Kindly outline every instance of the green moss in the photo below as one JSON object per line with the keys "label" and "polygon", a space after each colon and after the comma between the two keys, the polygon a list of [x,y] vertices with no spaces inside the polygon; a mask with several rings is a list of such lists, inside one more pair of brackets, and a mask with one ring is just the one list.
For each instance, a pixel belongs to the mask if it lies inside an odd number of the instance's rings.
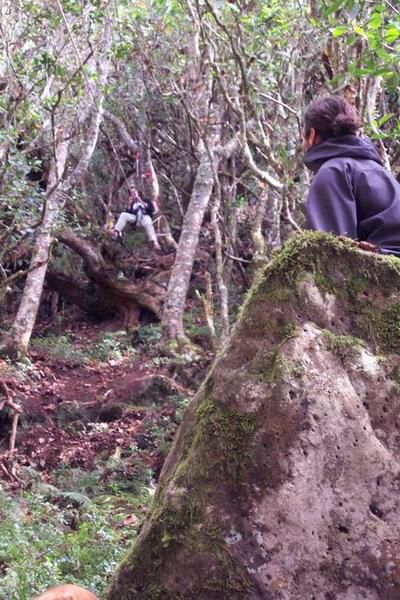
{"label": "green moss", "polygon": [[375,325],[375,333],[381,346],[388,350],[394,351],[398,351],[400,346],[400,303],[396,303],[386,308],[377,315],[377,319]]}
{"label": "green moss", "polygon": [[290,301],[293,297],[293,290],[289,287],[282,285],[270,290],[266,295],[267,299],[274,303],[279,304]]}
{"label": "green moss", "polygon": [[366,290],[369,285],[369,278],[367,279],[360,278],[359,274],[350,273],[347,278],[345,283],[343,289],[339,288],[339,296],[343,298],[344,297],[353,301],[356,301],[361,293]]}
{"label": "green moss", "polygon": [[219,470],[219,479],[221,474],[228,477],[234,481],[240,479],[249,456],[249,450],[256,426],[255,415],[243,414],[217,406],[212,400],[205,400],[198,409],[197,443],[204,445],[205,454],[209,456],[210,462],[208,466],[213,465]]}
{"label": "green moss", "polygon": [[296,330],[297,328],[295,323],[291,322],[287,322],[281,329],[281,337],[282,341],[285,341],[291,338],[296,334]]}
{"label": "green moss", "polygon": [[269,354],[266,358],[266,366],[263,372],[263,377],[264,381],[270,385],[274,385],[277,381],[283,375],[290,372],[289,364],[284,358],[278,349]]}
{"label": "green moss", "polygon": [[[188,525],[180,511],[173,511],[161,506],[152,516],[151,533],[147,535],[145,542],[137,544],[129,557],[121,567],[121,574],[126,573],[126,589],[130,591],[129,599],[135,598],[143,600],[154,599],[171,600],[208,598],[210,592],[219,592],[221,599],[240,599],[250,586],[246,569],[236,562],[230,554],[228,546],[222,541],[223,533],[215,527],[208,528],[204,514],[200,523]],[[164,583],[169,579],[165,574],[165,569],[172,569],[183,550],[195,559],[197,553],[203,569],[205,569],[204,560],[209,565],[208,576],[199,582],[195,575],[192,590],[186,589],[184,594],[168,589]],[[125,584],[120,580],[118,591]]]}
{"label": "green moss", "polygon": [[258,336],[272,334],[275,339],[275,343],[280,343],[290,338],[295,334],[296,328],[296,324],[290,321],[284,322],[283,323],[273,318],[260,321],[255,319],[253,323],[247,319],[246,324],[249,329],[253,331],[257,331]]}
{"label": "green moss", "polygon": [[379,309],[371,304],[361,307],[359,313],[357,320],[357,326],[363,338],[382,349],[388,351],[398,351],[400,344],[400,301],[383,309]]}
{"label": "green moss", "polygon": [[293,363],[289,368],[288,373],[290,377],[297,378],[301,378],[307,371],[309,367],[308,362],[304,360],[300,359],[296,359]]}
{"label": "green moss", "polygon": [[356,252],[353,241],[320,232],[306,231],[293,237],[278,251],[273,253],[273,258],[266,266],[258,271],[253,285],[248,292],[240,313],[240,319],[244,318],[250,304],[266,298],[279,302],[280,290],[284,290],[284,299],[287,300],[295,296],[297,284],[304,278],[307,272],[320,272],[319,281],[324,280],[324,285],[333,290],[334,284],[328,284],[328,280],[321,270],[315,267],[320,260],[322,265],[327,252],[332,259],[332,255],[338,254],[344,251]]}
{"label": "green moss", "polygon": [[320,291],[326,293],[335,293],[336,287],[333,281],[327,278],[321,271],[318,270],[314,272],[314,279],[317,286]]}
{"label": "green moss", "polygon": [[353,336],[337,335],[333,334],[332,332],[327,330],[322,331],[326,339],[327,349],[332,352],[337,356],[343,361],[350,359],[357,353],[357,349],[360,345],[364,345],[361,339]]}
{"label": "green moss", "polygon": [[394,256],[385,256],[383,260],[384,264],[388,267],[392,278],[395,277],[399,277],[400,279],[400,260],[398,257]]}
{"label": "green moss", "polygon": [[[251,447],[255,430],[255,416],[226,409],[206,397],[197,411],[197,423],[193,440],[184,460],[180,462],[171,479],[156,498],[150,521],[150,528],[143,542],[139,541],[131,555],[120,568],[120,577],[126,574],[133,597],[145,600],[150,598],[167,600],[181,598],[193,599],[208,598],[207,593],[220,593],[220,599],[241,599],[250,585],[246,570],[231,556],[229,546],[223,542],[223,533],[217,519],[209,515],[213,505],[212,498],[222,485],[239,485],[251,456]],[[169,580],[165,576],[165,569],[170,569],[177,556],[181,556],[182,552],[194,557],[198,554],[209,566],[209,575],[205,581],[194,583],[194,589],[181,596],[170,592],[161,582]],[[147,582],[143,587],[141,581]]]}
{"label": "green moss", "polygon": [[354,251],[353,242],[349,240],[321,232],[313,231],[307,231],[295,236],[285,244],[282,250],[280,250],[266,268],[264,272],[279,273],[286,276],[287,281],[296,281],[304,270],[314,271],[317,260],[327,249],[332,254],[344,252],[343,250],[350,251]]}

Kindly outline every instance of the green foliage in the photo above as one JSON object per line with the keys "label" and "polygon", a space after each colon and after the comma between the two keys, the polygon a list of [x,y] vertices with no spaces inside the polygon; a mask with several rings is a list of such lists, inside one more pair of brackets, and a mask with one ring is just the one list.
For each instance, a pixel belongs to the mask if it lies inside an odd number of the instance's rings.
{"label": "green foliage", "polygon": [[74,360],[84,361],[85,357],[82,351],[76,349],[68,335],[63,335],[59,336],[54,334],[49,334],[44,337],[37,337],[32,340],[32,346],[43,350],[52,357]]}
{"label": "green foliage", "polygon": [[114,333],[109,333],[103,334],[100,340],[93,344],[88,352],[88,356],[92,359],[101,361],[112,360],[121,360],[129,355],[130,356],[134,355],[135,351],[132,346],[126,332],[120,332]]}
{"label": "green foliage", "polygon": [[119,361],[129,356],[133,356],[135,352],[131,345],[130,340],[125,332],[121,331],[114,333],[106,333],[99,336],[98,340],[93,343],[82,342],[81,340],[75,340],[72,336],[66,335],[58,335],[50,333],[42,337],[33,338],[32,345],[35,348],[42,349],[51,356],[69,360],[76,360],[82,362],[92,361],[92,360],[104,362],[108,360]]}
{"label": "green foliage", "polygon": [[0,491],[0,561],[2,576],[0,580],[0,597],[4,600],[30,600],[33,596],[49,586],[66,580],[90,587],[94,591],[100,594],[116,567],[125,548],[122,533],[112,527],[110,517],[93,503],[89,503],[77,510],[73,501],[61,510],[49,501],[47,495],[35,493],[26,493],[17,499],[10,499]]}
{"label": "green foliage", "polygon": [[343,38],[347,50],[351,55],[351,48],[362,39],[362,52],[349,66],[349,73],[355,77],[374,76],[381,75],[388,81],[388,85],[397,86],[400,79],[399,61],[400,55],[400,46],[397,42],[400,35],[400,13],[389,3],[368,3],[361,5],[353,0],[342,2],[335,1],[324,3],[321,7],[321,13],[326,20],[321,21],[322,28],[326,24],[331,24],[331,33],[334,38]]}
{"label": "green foliage", "polygon": [[190,313],[188,312],[184,313],[183,319],[185,330],[190,338],[194,340],[196,343],[200,343],[202,339],[207,339],[209,336],[209,331],[207,327],[204,323],[200,312],[193,309]]}
{"label": "green foliage", "polygon": [[143,346],[147,348],[157,345],[161,338],[162,333],[161,330],[161,325],[157,323],[158,324],[153,324],[143,325],[139,327],[136,331],[134,335],[134,344]]}
{"label": "green foliage", "polygon": [[103,592],[128,546],[134,540],[138,527],[144,518],[153,493],[150,470],[137,447],[124,452],[120,458],[99,459],[91,472],[62,466],[52,474],[53,484],[44,484],[33,469],[22,470],[22,476],[31,482],[31,489],[17,497],[8,496],[0,490],[0,597],[4,600],[30,600],[32,596],[61,581],[67,581],[88,587],[100,596]]}
{"label": "green foliage", "polygon": [[336,335],[327,330],[323,330],[323,333],[326,338],[327,348],[341,359],[342,362],[353,359],[355,355],[357,355],[361,346],[363,346],[363,341],[359,338],[352,336],[340,335]]}

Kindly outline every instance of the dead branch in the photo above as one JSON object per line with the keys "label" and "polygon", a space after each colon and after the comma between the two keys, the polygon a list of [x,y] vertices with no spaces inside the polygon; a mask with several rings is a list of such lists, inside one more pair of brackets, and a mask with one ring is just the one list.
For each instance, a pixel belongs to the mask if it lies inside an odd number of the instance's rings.
{"label": "dead branch", "polygon": [[[0,461],[0,467],[7,477],[12,480],[20,481],[15,472],[15,465],[13,460],[19,416],[22,412],[21,406],[14,401],[9,388],[3,380],[0,383],[4,391],[5,397],[0,403],[0,411],[7,405],[13,412],[12,425],[9,444],[8,452]],[[9,463],[6,467],[5,463]]]}

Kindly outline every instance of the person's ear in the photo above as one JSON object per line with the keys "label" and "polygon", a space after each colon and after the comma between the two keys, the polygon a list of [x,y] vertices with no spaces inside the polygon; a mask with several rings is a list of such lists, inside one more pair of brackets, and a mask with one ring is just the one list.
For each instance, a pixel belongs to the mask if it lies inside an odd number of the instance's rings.
{"label": "person's ear", "polygon": [[315,129],[316,128],[311,128],[309,134],[308,139],[310,147],[311,146],[315,145],[318,141],[318,135]]}

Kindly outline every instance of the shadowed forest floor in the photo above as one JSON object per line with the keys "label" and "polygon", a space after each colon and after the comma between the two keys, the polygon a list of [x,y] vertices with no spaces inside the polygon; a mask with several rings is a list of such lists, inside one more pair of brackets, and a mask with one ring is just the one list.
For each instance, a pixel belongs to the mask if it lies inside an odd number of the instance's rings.
{"label": "shadowed forest floor", "polygon": [[14,365],[0,359],[0,385],[21,408],[14,453],[11,460],[8,450],[11,433],[12,411],[6,406],[0,413],[0,597],[5,600],[27,600],[50,585],[66,581],[84,585],[101,595],[124,552],[134,540],[149,510],[158,477],[185,408],[207,368],[208,358],[194,365],[180,357],[163,355],[159,347],[160,329],[158,324],[144,325],[131,337],[122,332],[110,333],[98,326],[71,318],[69,327],[50,328],[36,334],[28,360]]}
{"label": "shadowed forest floor", "polygon": [[[99,459],[112,456],[119,457],[136,446],[144,463],[152,471],[153,477],[157,478],[168,448],[179,423],[181,412],[193,390],[179,383],[169,360],[156,357],[144,344],[139,343],[136,350],[129,347],[125,334],[103,334],[99,328],[83,323],[68,335],[37,338],[27,364],[21,366],[19,378],[3,360],[0,364],[2,378],[22,408],[15,453],[17,470],[29,467],[36,469],[43,481],[51,481],[53,471],[61,465],[91,470]],[[6,431],[8,423],[4,423],[0,450],[5,451]]]}

